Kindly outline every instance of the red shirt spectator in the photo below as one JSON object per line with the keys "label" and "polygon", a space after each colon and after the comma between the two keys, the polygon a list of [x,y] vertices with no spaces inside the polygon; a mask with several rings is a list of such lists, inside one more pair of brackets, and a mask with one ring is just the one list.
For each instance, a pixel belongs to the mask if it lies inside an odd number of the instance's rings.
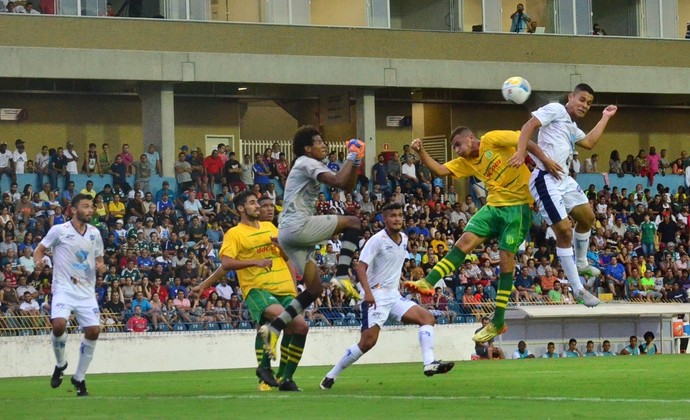
{"label": "red shirt spectator", "polygon": [[218,150],[213,150],[212,154],[204,159],[203,165],[209,175],[217,175],[221,173],[223,169],[223,162],[221,158],[218,154]]}
{"label": "red shirt spectator", "polygon": [[144,332],[148,330],[148,321],[141,316],[141,306],[136,306],[135,309],[135,314],[128,320],[126,325],[127,331],[134,332]]}

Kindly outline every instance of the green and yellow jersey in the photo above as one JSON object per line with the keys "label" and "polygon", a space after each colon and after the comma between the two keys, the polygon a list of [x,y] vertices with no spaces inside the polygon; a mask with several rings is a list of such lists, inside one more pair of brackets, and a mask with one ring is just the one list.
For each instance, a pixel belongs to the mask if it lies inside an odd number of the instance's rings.
{"label": "green and yellow jersey", "polygon": [[474,176],[485,183],[488,191],[487,204],[494,207],[501,207],[532,203],[533,199],[529,191],[530,172],[525,165],[515,168],[508,164],[508,160],[514,155],[518,143],[519,131],[495,130],[487,133],[480,138],[479,156],[475,159],[468,159],[459,157],[444,164],[456,178]]}
{"label": "green and yellow jersey", "polygon": [[273,259],[273,264],[270,271],[263,267],[253,267],[237,270],[237,275],[242,293],[246,297],[252,289],[259,288],[277,296],[296,296],[295,286],[286,262],[281,256],[279,251],[270,238],[278,236],[278,230],[271,222],[259,222],[261,227],[257,228],[241,223],[225,232],[219,258],[226,257],[238,260]]}

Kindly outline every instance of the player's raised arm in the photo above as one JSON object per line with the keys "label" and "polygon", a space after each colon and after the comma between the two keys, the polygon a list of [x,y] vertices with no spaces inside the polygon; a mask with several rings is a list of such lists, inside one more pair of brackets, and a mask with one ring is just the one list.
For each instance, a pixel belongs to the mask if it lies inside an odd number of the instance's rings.
{"label": "player's raised arm", "polygon": [[598,142],[605,129],[610,118],[616,114],[617,110],[617,106],[613,105],[609,105],[602,111],[602,117],[592,130],[586,135],[584,139],[576,143],[578,145],[588,150],[593,148]]}
{"label": "player's raised arm", "polygon": [[433,159],[426,151],[423,147],[423,143],[421,139],[416,138],[411,142],[411,147],[414,151],[418,153],[420,158],[422,162],[435,176],[440,177],[452,175],[449,169],[442,164]]}
{"label": "player's raised arm", "polygon": [[317,177],[318,181],[334,187],[342,189],[346,191],[351,191],[356,187],[358,176],[358,170],[362,159],[364,158],[365,146],[364,142],[356,139],[353,139],[346,142],[348,149],[347,159],[342,167],[337,173],[329,172],[320,173]]}
{"label": "player's raised arm", "polygon": [[541,127],[541,122],[535,117],[533,117],[525,123],[521,129],[516,152],[513,157],[509,160],[509,164],[514,167],[519,167],[524,162],[526,155],[528,143],[532,137],[535,130]]}

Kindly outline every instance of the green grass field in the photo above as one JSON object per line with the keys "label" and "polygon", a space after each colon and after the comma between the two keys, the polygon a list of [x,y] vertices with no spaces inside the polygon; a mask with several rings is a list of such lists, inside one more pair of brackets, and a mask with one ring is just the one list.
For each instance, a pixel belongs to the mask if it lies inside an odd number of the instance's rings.
{"label": "green grass field", "polygon": [[256,419],[305,418],[425,418],[447,419],[460,418],[535,418],[690,418],[690,399],[686,391],[690,382],[687,355],[667,356],[575,359],[459,362],[451,373],[430,378],[423,376],[421,364],[385,365],[356,365],[345,371],[330,391],[319,390],[319,382],[329,367],[299,368],[295,380],[303,389],[302,393],[258,392],[253,369],[168,373],[88,375],[89,398],[77,398],[69,385],[69,375],[59,389],[50,389],[48,377],[0,380],[0,418],[252,418]]}

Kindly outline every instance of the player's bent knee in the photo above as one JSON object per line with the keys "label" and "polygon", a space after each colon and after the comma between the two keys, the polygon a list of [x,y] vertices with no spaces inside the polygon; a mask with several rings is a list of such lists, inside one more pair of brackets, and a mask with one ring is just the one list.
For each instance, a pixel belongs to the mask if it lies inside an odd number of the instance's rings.
{"label": "player's bent knee", "polygon": [[59,336],[60,336],[66,332],[66,329],[67,323],[66,319],[60,318],[56,318],[51,320],[52,330],[54,335]]}
{"label": "player's bent knee", "polygon": [[91,326],[93,327],[88,327],[84,328],[84,335],[86,339],[91,340],[97,340],[99,336],[100,331],[100,327],[96,326]]}
{"label": "player's bent knee", "polygon": [[298,317],[293,320],[288,326],[285,333],[303,335],[308,335],[309,327],[303,317]]}

